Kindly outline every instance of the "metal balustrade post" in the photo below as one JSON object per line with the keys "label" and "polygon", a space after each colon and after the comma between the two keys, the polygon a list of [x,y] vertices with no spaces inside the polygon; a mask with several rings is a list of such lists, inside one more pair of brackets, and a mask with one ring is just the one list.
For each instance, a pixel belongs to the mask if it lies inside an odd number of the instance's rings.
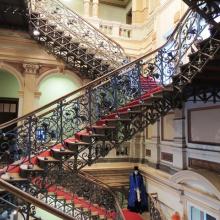
{"label": "metal balustrade post", "polygon": [[164,85],[164,71],[163,58],[163,54],[161,50],[159,50],[158,53],[159,60],[160,70],[160,74],[158,74],[160,78],[161,85]]}
{"label": "metal balustrade post", "polygon": [[92,126],[92,92],[91,94],[92,91],[90,86],[88,89],[88,111],[89,117],[88,117],[90,129]]}
{"label": "metal balustrade post", "polygon": [[138,77],[137,81],[138,79],[138,94],[140,95],[137,95],[141,98],[139,99],[142,100],[142,89],[141,78],[143,71],[144,73],[143,64],[142,66],[141,61],[137,62],[136,66],[137,65]]}
{"label": "metal balustrade post", "polygon": [[63,143],[63,101],[61,100],[58,108],[59,110],[60,124],[60,139],[62,145]]}
{"label": "metal balustrade post", "polygon": [[113,76],[112,82],[113,82],[112,86],[113,90],[114,104],[114,109],[117,113],[118,109],[118,95],[117,88],[118,90],[117,80],[117,76]]}
{"label": "metal balustrade post", "polygon": [[31,155],[32,141],[32,116],[29,116],[28,119],[28,137],[26,141],[28,142],[27,145],[27,151],[28,161],[31,165]]}

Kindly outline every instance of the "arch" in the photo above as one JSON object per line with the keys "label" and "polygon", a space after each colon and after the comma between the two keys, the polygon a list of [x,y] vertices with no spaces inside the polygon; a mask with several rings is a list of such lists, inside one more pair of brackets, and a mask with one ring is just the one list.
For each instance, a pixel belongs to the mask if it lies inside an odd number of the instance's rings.
{"label": "arch", "polygon": [[[37,91],[39,91],[41,95],[37,98],[38,106],[42,106],[61,97],[74,91],[78,89],[83,85],[82,81],[76,74],[71,71],[67,70],[62,71],[62,73],[60,73],[59,69],[53,69],[46,72],[39,77],[36,83],[37,87]],[[48,96],[48,91],[52,95]]]}
{"label": "arch", "polygon": [[215,195],[220,201],[220,186],[219,179],[216,179],[216,175],[210,172],[206,171],[197,171],[195,172],[191,170],[182,170],[184,171],[180,171],[173,175],[170,179],[173,182],[177,184],[186,184],[192,181],[196,182],[199,185],[204,187],[213,195]]}
{"label": "arch", "polygon": [[17,80],[19,85],[19,90],[22,91],[24,90],[24,82],[22,74],[16,69],[14,67],[7,64],[3,62],[1,62],[0,65],[0,69],[4,70],[8,72],[14,76]]}
{"label": "arch", "polygon": [[57,67],[56,69],[52,69],[45,72],[37,79],[36,84],[37,88],[39,89],[40,84],[43,80],[49,76],[50,76],[54,74],[58,74],[58,73],[69,76],[71,79],[72,80],[76,82],[76,83],[80,85],[80,88],[83,84],[83,82],[79,76],[75,73],[69,70],[63,70],[63,73],[60,73],[60,71]]}

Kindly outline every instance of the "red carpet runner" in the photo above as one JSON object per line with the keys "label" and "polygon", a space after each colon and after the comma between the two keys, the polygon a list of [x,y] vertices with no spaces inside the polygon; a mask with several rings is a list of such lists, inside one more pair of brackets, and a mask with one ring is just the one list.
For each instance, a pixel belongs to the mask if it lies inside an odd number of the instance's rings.
{"label": "red carpet runner", "polygon": [[128,210],[123,210],[124,215],[126,220],[145,220],[137,213],[135,213]]}
{"label": "red carpet runner", "polygon": [[[75,195],[73,194],[67,193],[63,190],[58,190],[57,186],[51,186],[48,190],[49,192],[53,192],[59,196],[64,196],[66,200],[73,200],[75,204],[79,204],[83,206],[84,208],[88,208],[92,211],[95,211],[99,213],[99,215],[108,215],[106,216],[114,219],[114,213],[110,212],[106,214],[106,210],[100,207],[96,207],[90,203],[89,203],[83,199],[79,198]],[[142,77],[141,80],[142,87],[147,90],[147,86],[149,90],[140,98],[134,100],[124,106],[119,108],[117,112],[128,112],[131,107],[140,104],[141,99],[142,100],[149,99],[153,93],[157,92],[161,90],[151,78],[146,78]],[[20,171],[20,164],[27,164],[29,163],[27,158],[23,158],[22,161],[20,161],[19,165],[18,163],[12,164],[8,167],[6,167],[2,169],[0,169],[0,175],[5,172],[12,173],[19,173]],[[125,209],[123,212],[125,216],[126,220],[144,220],[138,213],[130,212],[131,211]],[[38,160],[38,157],[43,157],[52,156],[51,153],[51,149],[48,149],[31,158],[31,161],[32,165],[36,165]],[[108,119],[116,118],[118,113],[114,112],[116,113],[110,113],[109,115],[102,118],[98,121],[96,123],[97,126],[101,126],[105,125],[105,120]],[[80,141],[80,136],[83,134],[89,134],[88,130],[86,129],[85,129],[75,134],[75,137],[67,139],[66,141],[76,141],[76,142]],[[63,146],[60,144],[55,145],[57,146],[51,147],[54,148],[60,148]]]}

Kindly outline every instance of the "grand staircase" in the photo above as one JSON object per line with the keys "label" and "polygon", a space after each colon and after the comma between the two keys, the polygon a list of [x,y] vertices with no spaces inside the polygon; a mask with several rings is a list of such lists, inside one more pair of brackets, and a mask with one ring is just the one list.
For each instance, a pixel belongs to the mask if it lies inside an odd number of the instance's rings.
{"label": "grand staircase", "polygon": [[[48,51],[60,57],[75,69],[77,63],[81,73],[85,72],[93,78],[101,76],[79,89],[50,103],[35,111],[7,123],[0,125],[1,130],[16,123],[18,125],[12,130],[1,134],[0,138],[1,148],[6,150],[1,156],[1,176],[0,187],[9,189],[7,182],[60,211],[55,214],[66,219],[125,219],[115,196],[103,185],[80,171],[83,167],[92,165],[97,159],[104,157],[114,148],[119,148],[122,142],[129,140],[137,133],[141,131],[147,126],[156,122],[160,117],[166,115],[172,108],[180,108],[185,101],[193,98],[193,101],[211,101],[215,102],[220,99],[219,77],[220,41],[219,24],[215,21],[210,24],[210,15],[208,21],[194,10],[188,10],[165,44],[156,50],[118,68],[123,63],[123,59],[118,59],[120,49],[111,53],[105,46],[99,46],[93,42],[94,35],[86,35],[85,29],[78,30],[82,24],[89,25],[83,19],[65,7],[57,0],[42,1],[37,0],[35,4],[29,5],[30,20],[30,29],[34,38],[46,47]],[[7,208],[9,214],[15,209],[22,213],[25,219],[29,219],[29,215],[38,220],[34,205],[36,201],[32,198],[31,202],[26,197],[18,199],[10,192],[6,192],[3,188],[1,192],[2,198],[0,204]],[[88,51],[93,52],[94,47],[100,49],[88,59]],[[97,59],[102,57],[102,61],[98,63]],[[5,209],[0,209],[2,214]],[[29,4],[34,2],[28,0]],[[212,12],[216,14],[216,9]]]}
{"label": "grand staircase", "polygon": [[66,65],[78,72],[84,78],[94,79],[122,65],[127,59],[123,49],[120,45],[105,35],[96,28],[90,24],[76,13],[66,7],[58,0],[28,0],[27,2],[29,10],[29,28],[31,36],[46,48],[46,50],[64,61]]}

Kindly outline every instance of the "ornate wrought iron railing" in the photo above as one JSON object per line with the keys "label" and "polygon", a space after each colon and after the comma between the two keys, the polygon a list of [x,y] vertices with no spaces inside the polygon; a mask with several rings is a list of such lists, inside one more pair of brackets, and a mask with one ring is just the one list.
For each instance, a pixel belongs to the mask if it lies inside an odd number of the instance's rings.
{"label": "ornate wrought iron railing", "polygon": [[[117,220],[125,220],[125,218],[118,200],[116,196],[110,189],[107,185],[100,181],[95,178],[87,173],[80,171],[79,176],[86,181],[88,185],[86,186],[88,187],[92,185],[93,186],[91,190],[90,188],[90,198],[92,198],[93,196],[94,200],[94,202],[98,202],[99,205],[104,207],[112,212],[113,209],[114,218]],[[105,193],[100,195],[98,192],[102,191],[106,192]],[[85,193],[84,190],[80,190],[83,192],[81,193]],[[93,200],[93,199],[88,199],[91,201]],[[92,195],[95,194],[95,196]],[[113,208],[112,206],[113,204]]]}
{"label": "ornate wrought iron railing", "polygon": [[[60,207],[61,210],[69,210],[64,208],[64,204],[60,203],[57,203],[56,197],[48,196],[47,189],[51,186],[57,186],[58,190],[62,188],[72,196],[75,197],[81,198],[85,201],[87,201],[87,207],[92,207],[97,206],[102,212],[102,214],[106,219],[111,217],[116,220],[123,220],[125,219],[116,196],[113,193],[108,187],[96,179],[89,175],[83,172],[76,173],[70,168],[67,166],[64,171],[58,166],[53,166],[52,169],[46,170],[46,175],[42,175],[37,178],[35,182],[32,182],[33,185],[38,188],[38,196],[46,202],[48,202],[48,198],[50,199],[50,203],[54,204],[56,208]],[[91,216],[91,212],[83,213],[83,209],[77,208],[76,212],[72,211],[76,209],[75,203],[71,208],[69,207],[70,212],[66,212],[76,218],[77,218],[81,215],[87,216],[90,220]],[[40,183],[39,185],[36,183]]]}
{"label": "ornate wrought iron railing", "polygon": [[184,0],[185,3],[189,5],[192,9],[198,12],[201,16],[205,18],[207,22],[214,26],[215,28],[220,29],[220,26],[217,20],[217,19],[220,15],[220,2],[217,0]]}
{"label": "ornate wrought iron railing", "polygon": [[[0,179],[0,187],[6,191],[1,190],[0,207],[0,216],[5,216],[18,215],[23,217],[23,219],[29,219],[30,216],[35,219],[40,219],[41,215],[39,215],[38,208],[40,208],[57,216],[66,219],[89,219],[93,220],[103,216],[104,219],[111,218],[117,220],[125,220],[123,213],[115,196],[107,186],[101,183],[84,173],[74,173],[69,169],[62,170],[59,166],[54,166],[49,169],[45,170],[45,175],[43,174],[37,177],[30,175],[26,178],[24,178],[17,182],[12,182],[13,186],[5,181]],[[67,195],[67,198],[60,196],[60,193]],[[77,204],[75,198],[77,198]],[[51,192],[51,187],[53,188]],[[99,211],[94,211],[95,209]],[[78,205],[83,204],[85,205]]]}
{"label": "ornate wrought iron railing", "polygon": [[54,215],[63,219],[74,220],[74,218],[63,212],[53,207],[48,205],[26,192],[24,192],[24,189],[22,190],[8,183],[1,179],[0,180],[1,193],[0,204],[0,217],[2,217],[2,219],[8,219],[9,216],[18,217],[25,220],[30,218],[35,219],[41,219],[37,217],[36,216],[36,207],[40,208]]}
{"label": "ornate wrought iron railing", "polygon": [[166,220],[166,218],[164,214],[163,213],[158,200],[158,196],[157,193],[151,193],[150,195],[149,193],[150,209],[150,219],[153,220]]}
{"label": "ornate wrought iron railing", "polygon": [[[153,123],[155,118],[169,111],[173,106],[175,96],[180,92],[182,88],[190,82],[197,72],[199,72],[216,51],[217,46],[214,36],[211,41],[210,50],[208,49],[196,57],[193,65],[180,72],[180,67],[186,60],[186,56],[192,48],[196,48],[196,43],[202,39],[202,33],[207,31],[208,25],[196,12],[188,10],[165,44],[156,50],[105,75],[91,82],[77,90],[50,103],[24,116],[1,125],[0,129],[3,129],[17,122],[17,126],[12,130],[1,134],[1,147],[5,152],[2,156],[10,163],[17,160],[28,161],[31,163],[31,158],[59,143],[63,143],[67,139],[74,136],[78,132],[91,126],[110,112],[118,112],[119,108],[136,99],[141,101],[143,94],[151,91],[155,86],[164,87],[172,85],[176,91],[170,99],[166,100],[162,109],[156,108],[161,104],[158,102],[150,109],[142,122],[136,122],[131,129],[122,126],[118,128],[118,135],[110,142],[103,141],[98,143],[93,139],[90,148],[86,147],[79,148],[77,163],[77,170],[91,163],[101,156],[105,156],[109,151],[123,141],[132,137],[134,133],[141,129],[149,123]],[[125,133],[130,134],[125,137]],[[198,63],[199,67],[195,67]],[[154,114],[155,108],[157,112]]]}
{"label": "ornate wrought iron railing", "polygon": [[[116,68],[122,65],[125,60],[127,59],[123,49],[118,43],[111,39],[89,23],[79,15],[64,5],[58,0],[27,0],[29,8],[30,24],[31,35],[37,40],[45,45],[48,51],[62,58],[70,65],[74,67],[81,65],[81,72],[85,69],[90,69],[90,75],[94,71],[98,71],[100,76],[108,71]],[[105,69],[105,65],[109,65],[109,68]]]}

